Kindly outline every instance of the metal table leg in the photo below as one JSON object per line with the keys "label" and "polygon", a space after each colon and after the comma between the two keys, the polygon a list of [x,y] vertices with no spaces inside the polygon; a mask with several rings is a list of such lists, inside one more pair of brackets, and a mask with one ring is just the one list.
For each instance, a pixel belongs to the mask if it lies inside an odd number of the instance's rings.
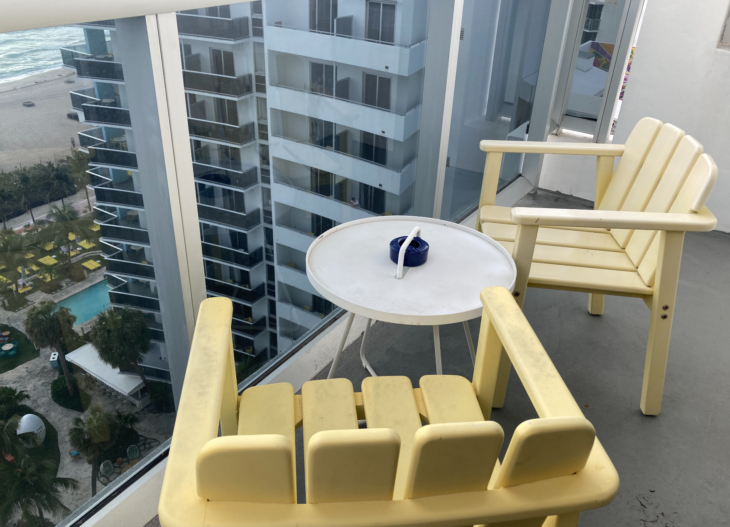
{"label": "metal table leg", "polygon": [[442,375],[442,365],[441,352],[439,330],[439,326],[433,326],[434,344],[435,348],[436,368],[437,375]]}
{"label": "metal table leg", "polygon": [[365,356],[365,352],[364,351],[369,329],[373,319],[367,319],[366,325],[360,349],[360,357],[363,365],[368,371],[372,376],[377,376],[370,364],[367,360]]}
{"label": "metal table leg", "polygon": [[471,356],[473,366],[475,363],[475,349],[471,333],[469,328],[468,321],[464,321],[463,323],[469,349]]}
{"label": "metal table leg", "polygon": [[355,314],[351,312],[346,316],[348,316],[345,329],[340,342],[339,346],[332,363],[328,376],[328,378],[333,378],[342,353],[352,324],[354,319]]}

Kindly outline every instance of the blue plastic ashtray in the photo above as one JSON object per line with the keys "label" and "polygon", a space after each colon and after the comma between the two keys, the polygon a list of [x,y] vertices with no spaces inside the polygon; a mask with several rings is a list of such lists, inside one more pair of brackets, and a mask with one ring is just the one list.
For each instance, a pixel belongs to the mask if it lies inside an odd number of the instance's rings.
{"label": "blue plastic ashtray", "polygon": [[[405,252],[404,263],[404,267],[416,267],[422,265],[426,262],[428,257],[429,245],[426,241],[419,237],[414,237]],[[402,245],[409,236],[403,236],[393,239],[390,243],[390,259],[397,264],[399,255]]]}

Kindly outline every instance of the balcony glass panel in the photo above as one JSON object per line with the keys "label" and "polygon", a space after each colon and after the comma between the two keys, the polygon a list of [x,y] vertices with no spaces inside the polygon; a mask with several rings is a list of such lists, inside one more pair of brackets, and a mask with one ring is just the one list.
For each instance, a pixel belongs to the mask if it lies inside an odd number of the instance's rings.
{"label": "balcony glass panel", "polygon": [[201,72],[184,70],[183,75],[184,85],[186,90],[239,97],[253,93],[253,85],[252,74],[248,74],[237,77],[233,77]]}
{"label": "balcony glass panel", "polygon": [[219,226],[202,223],[200,225],[202,241],[214,245],[220,246],[226,248],[233,249],[240,252],[249,252],[247,234],[234,230]]}
{"label": "balcony glass panel", "polygon": [[221,168],[204,165],[197,163],[193,163],[194,177],[199,180],[226,185],[242,189],[246,189],[258,183],[257,167],[253,167],[242,173]]}
{"label": "balcony glass panel", "polygon": [[249,21],[248,17],[235,18],[221,18],[177,13],[178,34],[183,35],[205,37],[218,40],[228,40],[235,41],[249,38]]}
{"label": "balcony glass panel", "polygon": [[89,147],[89,163],[93,164],[110,165],[128,168],[137,169],[138,167],[136,154],[132,152],[108,148],[109,143],[103,143],[100,145]]}
{"label": "balcony glass panel", "polygon": [[90,59],[82,58],[75,58],[74,61],[76,68],[78,77],[83,78],[114,81],[124,81],[122,63],[109,60]]}
{"label": "balcony glass panel", "polygon": [[95,88],[91,87],[89,88],[79,89],[70,92],[71,104],[74,109],[81,111],[83,111],[83,104],[88,103],[97,103],[101,101],[96,97],[96,93]]}
{"label": "balcony glass panel", "polygon": [[252,267],[263,260],[263,249],[261,246],[253,252],[249,254],[233,250],[204,242],[203,241],[202,246],[204,257],[212,258],[223,261],[228,262],[245,267]]}
{"label": "balcony glass panel", "polygon": [[240,126],[228,125],[220,123],[189,118],[188,123],[190,136],[193,137],[224,142],[236,145],[242,145],[250,143],[256,139],[253,122],[248,123]]}
{"label": "balcony glass panel", "polygon": [[76,68],[75,58],[92,59],[93,57],[88,51],[88,46],[84,44],[73,46],[67,46],[60,49],[63,66],[64,65],[72,68]]}
{"label": "balcony glass panel", "polygon": [[149,235],[147,231],[139,228],[139,223],[127,222],[123,220],[116,219],[105,223],[100,224],[102,236],[118,240],[127,241],[133,243],[137,243],[150,244]]}
{"label": "balcony glass panel", "polygon": [[107,271],[111,273],[119,273],[125,275],[139,276],[152,279],[155,277],[154,266],[139,263],[113,259],[106,259],[106,263]]}
{"label": "balcony glass panel", "polygon": [[253,228],[261,223],[261,219],[260,208],[245,214],[243,214],[202,204],[198,204],[198,211],[200,219],[207,220],[246,230]]}
{"label": "balcony glass panel", "polygon": [[232,298],[239,301],[249,303],[254,303],[265,296],[265,285],[261,284],[252,290],[245,289],[237,286],[212,279],[206,277],[206,287],[207,291]]}
{"label": "balcony glass panel", "polygon": [[88,148],[96,146],[100,146],[104,144],[105,140],[103,136],[102,128],[92,128],[78,133],[79,141],[79,145],[83,148]]}
{"label": "balcony glass panel", "polygon": [[140,208],[144,208],[143,198],[141,193],[132,191],[122,190],[107,186],[98,186],[94,188],[97,200],[97,202],[114,204],[124,206],[130,206]]}
{"label": "balcony glass panel", "polygon": [[131,127],[131,121],[130,112],[128,109],[115,106],[107,106],[102,102],[100,103],[83,105],[84,115],[87,122],[94,123],[104,124],[112,126],[120,126]]}
{"label": "balcony glass panel", "polygon": [[156,311],[160,311],[160,302],[154,298],[144,297],[128,293],[122,289],[116,290],[117,289],[109,291],[109,298],[112,303],[126,305],[148,310]]}

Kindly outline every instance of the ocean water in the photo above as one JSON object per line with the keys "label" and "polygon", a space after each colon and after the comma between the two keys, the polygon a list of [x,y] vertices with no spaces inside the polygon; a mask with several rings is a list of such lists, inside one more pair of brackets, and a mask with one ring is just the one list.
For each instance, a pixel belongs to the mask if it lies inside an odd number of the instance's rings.
{"label": "ocean water", "polygon": [[83,29],[79,28],[61,26],[0,34],[0,83],[21,79],[30,75],[60,67],[62,63],[59,48],[84,43],[84,36]]}

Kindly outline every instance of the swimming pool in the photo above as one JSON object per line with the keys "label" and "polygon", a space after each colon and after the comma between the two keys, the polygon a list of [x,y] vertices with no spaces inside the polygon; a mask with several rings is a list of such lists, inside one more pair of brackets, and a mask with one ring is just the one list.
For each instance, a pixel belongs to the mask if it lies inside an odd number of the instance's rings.
{"label": "swimming pool", "polygon": [[58,306],[62,306],[68,308],[77,318],[74,328],[90,320],[109,307],[109,295],[108,293],[107,280],[102,281],[58,303]]}

